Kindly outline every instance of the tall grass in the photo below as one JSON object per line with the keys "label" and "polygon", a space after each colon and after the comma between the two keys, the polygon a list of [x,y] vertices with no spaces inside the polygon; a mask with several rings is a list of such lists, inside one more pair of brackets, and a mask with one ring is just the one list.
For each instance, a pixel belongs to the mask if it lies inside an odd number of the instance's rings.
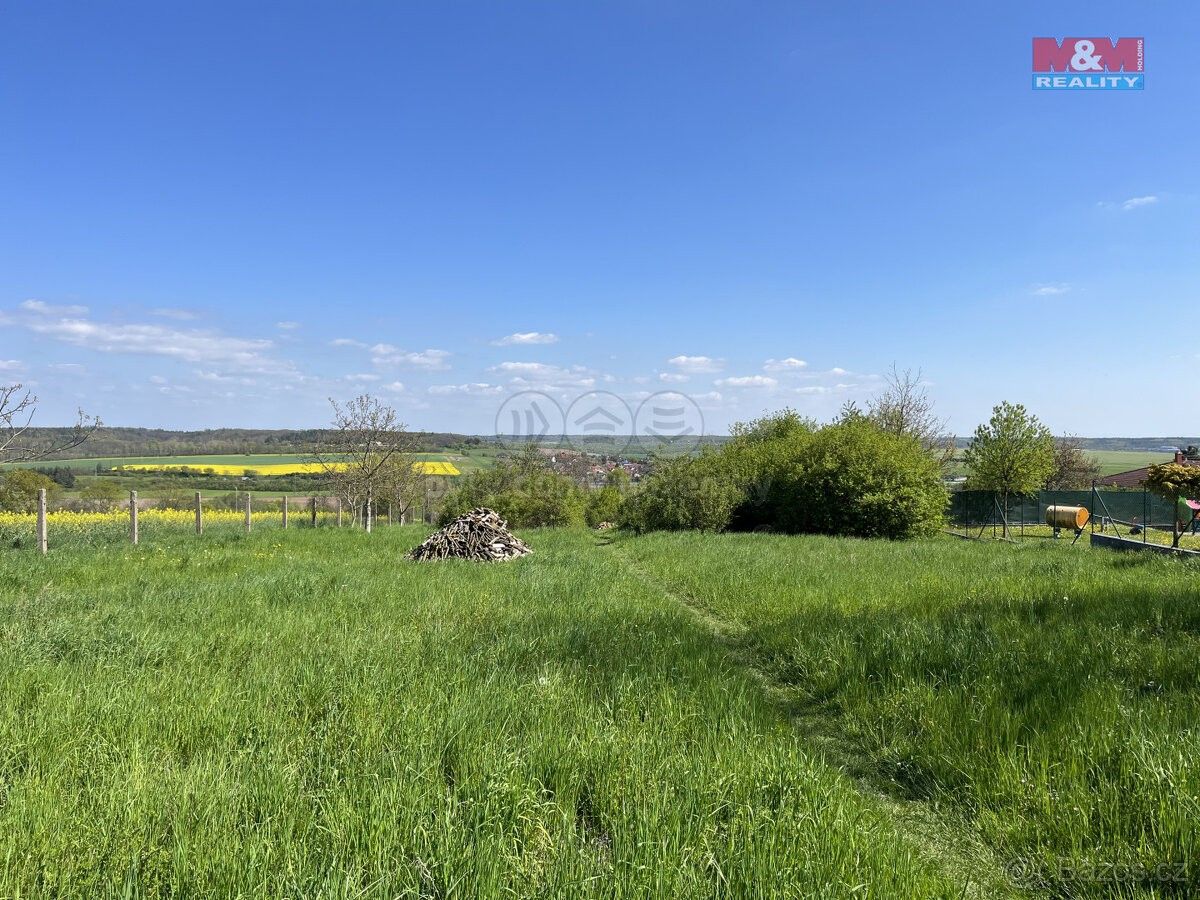
{"label": "tall grass", "polygon": [[[62,547],[45,559],[29,551],[0,550],[0,896],[643,897],[957,896],[960,889],[892,826],[884,808],[804,750],[787,721],[687,610],[620,564],[588,534],[536,532],[534,556],[504,565],[410,563],[401,553],[420,539],[421,530],[397,527],[367,534],[329,529],[193,535],[151,531],[140,546]],[[716,568],[717,555],[699,542],[685,546]]]}
{"label": "tall grass", "polygon": [[1018,546],[937,540],[897,543],[750,535],[660,534],[622,542],[620,552],[731,630],[746,655],[787,691],[799,715],[820,722],[839,737],[862,770],[900,795],[931,802],[979,830],[1027,885],[1065,896],[1137,896],[1196,895],[1200,881],[1200,566],[1173,559],[1117,554],[1043,542]]}

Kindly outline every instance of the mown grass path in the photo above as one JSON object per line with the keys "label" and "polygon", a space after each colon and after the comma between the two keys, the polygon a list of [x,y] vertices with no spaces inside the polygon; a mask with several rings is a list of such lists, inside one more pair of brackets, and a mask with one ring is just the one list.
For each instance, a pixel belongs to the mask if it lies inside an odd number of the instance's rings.
{"label": "mown grass path", "polygon": [[594,546],[593,534],[534,532],[535,555],[505,565],[413,564],[401,556],[424,532],[394,527],[371,534],[329,529],[148,537],[140,547],[61,547],[49,557],[9,550],[0,559],[0,896],[147,897],[958,897],[964,884],[911,846],[886,810],[809,752],[771,700],[690,612]]}
{"label": "mown grass path", "polygon": [[761,689],[793,723],[797,736],[808,751],[851,779],[893,821],[897,833],[916,854],[962,885],[963,897],[997,897],[1020,896],[1024,891],[994,852],[983,841],[972,825],[963,819],[924,801],[898,798],[873,772],[871,761],[845,735],[835,717],[815,710],[797,698],[796,693],[766,670],[753,653],[753,636],[746,626],[724,619],[701,598],[673,585],[646,568],[632,554],[621,551],[619,542],[611,540],[602,542],[606,547],[616,545],[612,552],[645,583],[694,613]]}

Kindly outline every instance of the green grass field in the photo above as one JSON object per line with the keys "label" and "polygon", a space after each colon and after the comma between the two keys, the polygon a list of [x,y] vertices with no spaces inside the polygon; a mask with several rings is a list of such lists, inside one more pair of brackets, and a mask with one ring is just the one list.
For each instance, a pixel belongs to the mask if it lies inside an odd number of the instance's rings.
{"label": "green grass field", "polygon": [[0,550],[0,896],[739,897],[1184,896],[1199,890],[1200,826],[1200,568],[1174,559],[1132,557],[1044,542],[1020,546],[939,539],[894,543],[756,535],[601,535],[579,531],[530,531],[534,555],[508,564],[412,564],[401,555],[426,532],[397,526],[375,532],[323,529],[147,533],[140,547],[58,545],[47,559],[28,551]]}
{"label": "green grass field", "polygon": [[1147,466],[1171,461],[1173,455],[1165,453],[1157,453],[1138,451],[1088,451],[1088,455],[1094,459],[1100,466],[1100,475],[1106,476]]}
{"label": "green grass field", "polygon": [[[1172,458],[1171,454],[1142,451],[1118,451],[1097,450],[1085,452],[1099,465],[1101,477],[1160,463],[1169,462]],[[959,450],[952,474],[963,475],[967,474],[961,463],[962,451]]]}

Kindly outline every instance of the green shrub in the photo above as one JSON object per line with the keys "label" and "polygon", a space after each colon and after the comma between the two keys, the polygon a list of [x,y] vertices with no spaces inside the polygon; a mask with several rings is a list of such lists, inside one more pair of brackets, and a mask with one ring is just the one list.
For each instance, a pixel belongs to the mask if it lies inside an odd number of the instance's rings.
{"label": "green shrub", "polygon": [[0,509],[16,512],[34,512],[37,507],[39,490],[45,489],[48,504],[58,498],[61,493],[61,487],[54,481],[45,475],[29,469],[14,469],[7,472],[0,481]]}
{"label": "green shrub", "polygon": [[914,437],[886,432],[864,416],[848,416],[823,428],[787,410],[734,428],[734,439],[719,450],[663,463],[626,504],[620,522],[637,531],[695,529],[707,531],[769,529],[795,533],[820,533],[872,537],[903,538],[933,532],[941,525],[947,499],[937,462]]}
{"label": "green shrub", "polygon": [[588,525],[594,527],[603,522],[616,522],[620,516],[624,500],[622,492],[617,486],[607,485],[599,490],[593,491],[588,495],[585,516]]}
{"label": "green shrub", "polygon": [[795,456],[770,489],[776,528],[788,532],[809,532],[867,537],[906,538],[932,533],[941,526],[948,499],[937,462],[914,437],[885,432],[869,420],[859,417],[829,424],[795,447]]}
{"label": "green shrub", "polygon": [[446,496],[438,513],[438,524],[444,524],[475,507],[484,506],[495,510],[513,527],[575,526],[584,524],[587,499],[583,490],[568,477],[549,472],[535,452],[528,451],[512,459],[500,462],[490,469],[480,470],[462,477]]}
{"label": "green shrub", "polygon": [[653,475],[646,479],[635,494],[625,500],[618,522],[623,526],[638,531],[695,529],[703,531],[721,531],[728,526],[734,510],[742,500],[744,494],[741,482],[734,479],[723,463],[725,459],[720,453],[709,451],[696,458],[678,458],[661,462]]}

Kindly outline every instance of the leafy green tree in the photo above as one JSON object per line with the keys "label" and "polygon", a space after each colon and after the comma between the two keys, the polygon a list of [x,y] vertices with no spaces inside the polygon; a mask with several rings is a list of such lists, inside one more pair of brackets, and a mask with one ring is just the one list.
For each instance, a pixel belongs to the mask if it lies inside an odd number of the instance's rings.
{"label": "leafy green tree", "polygon": [[80,494],[81,499],[89,501],[112,502],[122,499],[124,493],[120,485],[113,481],[101,478],[94,481],[82,488]]}
{"label": "leafy green tree", "polygon": [[[1055,442],[1050,430],[1020,404],[1012,404],[1005,401],[996,406],[988,423],[978,425],[963,457],[968,473],[968,487],[972,489],[989,490],[1002,495],[1005,511],[1010,496],[1030,493],[1044,486],[1054,467]],[[1006,515],[1003,525],[1004,536],[1009,532]]]}
{"label": "leafy green tree", "polygon": [[625,491],[629,487],[631,480],[629,473],[618,465],[606,473],[605,480],[606,485],[616,488],[621,491]]}
{"label": "leafy green tree", "polygon": [[[1170,501],[1174,509],[1179,510],[1183,499],[1200,497],[1200,467],[1192,466],[1172,462],[1150,467],[1145,482],[1146,487],[1154,493]],[[1173,547],[1178,547],[1182,533],[1179,520],[1181,517],[1178,511],[1175,517],[1177,521],[1173,528]]]}
{"label": "leafy green tree", "polygon": [[45,488],[48,502],[58,498],[62,489],[49,477],[28,469],[14,469],[6,473],[0,483],[0,508],[17,512],[31,512],[36,511],[39,491]]}

